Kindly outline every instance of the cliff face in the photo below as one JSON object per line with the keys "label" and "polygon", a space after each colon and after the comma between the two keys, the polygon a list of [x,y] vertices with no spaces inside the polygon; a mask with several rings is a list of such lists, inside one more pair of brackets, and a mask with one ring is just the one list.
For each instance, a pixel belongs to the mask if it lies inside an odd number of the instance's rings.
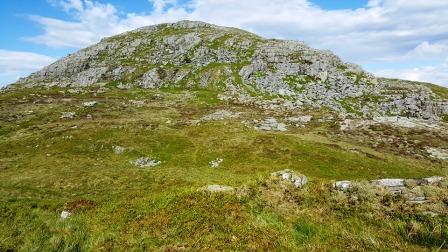
{"label": "cliff face", "polygon": [[317,108],[326,107],[347,114],[367,117],[377,115],[403,115],[427,119],[436,119],[448,113],[446,102],[429,88],[422,85],[410,84],[403,81],[396,81],[376,78],[355,65],[344,62],[331,52],[312,49],[302,42],[265,39],[239,29],[222,27],[200,22],[180,21],[182,22],[145,27],[116,36],[104,39],[99,43],[68,56],[17,82],[19,86],[32,87],[36,86],[85,87],[105,82],[109,87],[128,88],[138,87],[145,88],[164,88],[209,89],[218,90],[233,96],[246,97],[256,96],[271,97],[280,97],[294,108],[310,107]]}

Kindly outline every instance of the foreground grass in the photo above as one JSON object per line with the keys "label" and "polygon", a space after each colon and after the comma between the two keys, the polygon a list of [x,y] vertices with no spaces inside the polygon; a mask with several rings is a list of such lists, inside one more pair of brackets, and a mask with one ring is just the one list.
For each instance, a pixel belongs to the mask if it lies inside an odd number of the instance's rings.
{"label": "foreground grass", "polygon": [[[197,250],[414,250],[426,248],[446,248],[447,234],[431,226],[446,230],[448,220],[443,215],[429,220],[414,211],[398,214],[381,211],[374,207],[350,207],[334,201],[328,186],[333,179],[370,179],[386,177],[414,178],[447,174],[447,162],[433,162],[369,150],[369,155],[349,151],[354,148],[363,149],[368,148],[348,142],[338,143],[325,138],[320,133],[333,128],[322,126],[291,130],[286,133],[261,132],[245,127],[239,121],[243,119],[261,119],[270,115],[255,109],[237,107],[219,102],[212,91],[183,92],[174,90],[156,91],[134,90],[128,91],[114,90],[94,97],[88,94],[69,94],[53,90],[1,94],[0,151],[0,249],[47,251],[58,250],[76,251],[83,250],[179,250],[183,248]],[[288,200],[284,200],[284,190],[278,190],[264,183],[271,172],[287,168],[301,172],[311,179],[309,187],[288,196]],[[241,119],[201,123],[193,121],[220,108],[224,108],[246,112]],[[220,184],[246,188],[243,194],[209,194],[196,191],[200,187],[211,184]],[[143,156],[148,156],[162,161],[161,165],[148,169],[137,169],[129,162]],[[218,169],[209,168],[208,161],[222,157],[224,161]],[[74,111],[78,115],[73,119],[60,119],[62,111]],[[63,209],[70,209],[74,215],[63,221],[58,216]],[[95,100],[100,104],[91,108],[81,107],[81,102]],[[113,154],[112,146],[122,146],[127,149],[122,155]],[[142,107],[131,105],[130,99],[147,101]]]}

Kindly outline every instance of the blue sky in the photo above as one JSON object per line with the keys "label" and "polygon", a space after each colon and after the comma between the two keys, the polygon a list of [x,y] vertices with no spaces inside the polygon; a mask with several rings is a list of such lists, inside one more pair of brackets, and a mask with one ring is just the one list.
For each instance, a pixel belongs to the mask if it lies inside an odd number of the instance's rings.
{"label": "blue sky", "polygon": [[2,36],[0,43],[0,86],[13,82],[19,77],[25,76],[66,55],[98,41],[103,37],[112,35],[143,26],[186,19],[203,21],[221,25],[237,27],[251,31],[265,37],[301,40],[313,47],[321,49],[330,49],[346,61],[357,63],[367,70],[377,75],[432,82],[448,87],[448,1],[434,0],[287,0],[137,0],[130,1],[108,0],[3,0],[0,3],[0,20]]}

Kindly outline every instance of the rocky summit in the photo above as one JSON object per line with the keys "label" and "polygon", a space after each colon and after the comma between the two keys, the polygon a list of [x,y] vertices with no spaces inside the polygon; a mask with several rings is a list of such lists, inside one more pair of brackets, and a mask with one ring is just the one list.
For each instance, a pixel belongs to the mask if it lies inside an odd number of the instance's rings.
{"label": "rocky summit", "polygon": [[281,98],[288,108],[328,108],[342,113],[365,117],[384,115],[402,115],[420,118],[437,120],[448,115],[448,101],[432,90],[430,85],[416,84],[406,81],[382,79],[377,78],[356,65],[344,62],[330,51],[315,50],[300,41],[265,39],[245,31],[233,28],[222,27],[201,22],[182,21],[180,22],[144,27],[139,29],[104,39],[99,43],[68,56],[17,82],[15,86],[33,87],[37,86],[84,87],[106,82],[108,86],[128,88],[137,87],[152,89],[157,88],[203,88],[219,90],[235,99],[245,101],[246,97],[264,96]]}
{"label": "rocky summit", "polygon": [[448,89],[432,84],[375,77],[355,65],[343,62],[331,52],[312,49],[302,42],[265,39],[245,31],[198,22],[183,21],[176,23],[151,26],[104,39],[99,43],[68,56],[0,91],[0,251],[448,251]]}

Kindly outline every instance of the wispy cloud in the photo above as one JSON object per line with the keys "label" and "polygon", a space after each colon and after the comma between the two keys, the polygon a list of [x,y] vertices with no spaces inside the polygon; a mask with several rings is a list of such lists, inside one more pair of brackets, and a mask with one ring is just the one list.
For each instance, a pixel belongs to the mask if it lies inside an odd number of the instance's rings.
{"label": "wispy cloud", "polygon": [[49,64],[53,62],[55,59],[51,57],[44,55],[34,53],[17,51],[0,50],[0,86],[16,81],[20,77],[30,73],[36,71]]}

